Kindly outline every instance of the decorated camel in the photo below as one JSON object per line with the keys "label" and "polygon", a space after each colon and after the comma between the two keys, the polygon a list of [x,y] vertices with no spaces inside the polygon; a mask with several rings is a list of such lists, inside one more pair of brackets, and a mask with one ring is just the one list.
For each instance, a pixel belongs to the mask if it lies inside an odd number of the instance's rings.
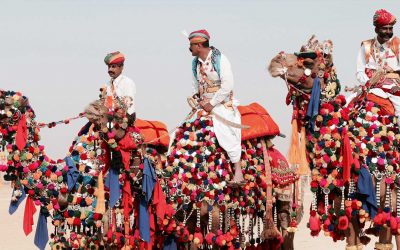
{"label": "decorated camel", "polygon": [[[339,94],[341,88],[332,59],[332,41],[318,42],[313,36],[299,53],[289,54],[281,52],[271,60],[269,71],[273,77],[281,77],[289,89],[285,103],[293,105],[292,127],[295,138],[300,132],[300,144],[306,145],[301,149],[292,146],[290,158],[297,154],[308,159],[311,170],[311,190],[313,194],[309,223],[312,236],[318,235],[320,231],[332,237],[334,241],[346,239],[347,243],[346,249],[360,249],[371,240],[365,234],[370,233],[380,237],[375,246],[376,249],[392,249],[392,234],[399,241],[400,225],[400,191],[398,183],[399,179],[399,130],[393,107],[389,101],[368,93],[368,89],[363,89],[347,106],[345,97]],[[370,81],[372,85],[382,76],[378,73]],[[398,242],[396,249],[400,249]]]}
{"label": "decorated camel", "polygon": [[[242,119],[242,125],[250,127],[242,130],[242,153],[241,164],[246,183],[243,187],[233,187],[229,185],[234,175],[229,159],[226,153],[220,146],[213,130],[212,115],[200,110],[194,109],[193,118],[185,120],[176,130],[167,157],[167,165],[164,171],[167,182],[167,199],[176,211],[176,219],[179,227],[177,241],[178,247],[183,248],[197,249],[203,247],[215,249],[278,249],[284,239],[284,249],[293,249],[293,234],[296,229],[297,221],[296,211],[302,211],[295,206],[302,204],[297,200],[299,196],[298,181],[297,167],[290,167],[285,158],[273,146],[271,139],[280,134],[279,128],[269,115],[267,111],[256,102],[247,106],[238,106]],[[282,229],[283,237],[277,229],[277,225]]]}
{"label": "decorated camel", "polygon": [[[1,160],[0,170],[5,173],[4,179],[12,182],[13,194],[9,212],[12,213],[25,201],[23,229],[27,235],[32,231],[33,215],[39,209],[35,243],[40,249],[44,249],[49,241],[52,249],[122,249],[135,249],[205,247],[212,245],[222,248],[241,248],[252,249],[273,245],[277,248],[284,239],[286,246],[292,247],[294,232],[296,228],[296,205],[301,205],[295,184],[297,179],[296,169],[289,166],[285,159],[272,145],[271,139],[279,133],[279,129],[266,111],[258,103],[239,108],[246,124],[252,128],[243,132],[243,146],[242,166],[248,183],[241,189],[231,188],[223,184],[231,178],[225,153],[220,149],[210,127],[204,126],[209,119],[204,117],[193,123],[204,127],[195,134],[189,134],[187,144],[183,145],[181,140],[173,142],[168,159],[165,155],[169,141],[168,131],[162,123],[137,119],[133,127],[120,109],[108,110],[101,99],[90,104],[83,114],[90,122],[83,127],[73,142],[65,159],[54,161],[47,156],[40,142],[40,128],[46,125],[35,122],[35,114],[26,97],[17,92],[0,91]],[[204,157],[199,168],[190,174],[185,170],[200,156],[186,154],[192,149],[196,152],[202,152]],[[196,142],[209,143],[189,149],[188,145]],[[54,227],[50,232],[47,228],[48,217]],[[270,217],[266,219],[267,202],[270,207]],[[173,161],[178,163],[164,167],[166,161]],[[276,225],[282,229],[283,239],[276,229]],[[268,180],[273,184],[274,193],[269,189]],[[47,127],[54,127],[57,123],[49,123]],[[68,119],[58,123],[69,123]],[[176,139],[182,135],[178,131]],[[186,180],[187,184],[178,180]]]}
{"label": "decorated camel", "polygon": [[[50,245],[52,249],[131,249],[148,248],[163,242],[162,235],[158,238],[154,235],[159,223],[165,226],[165,221],[172,217],[173,212],[165,203],[165,199],[157,176],[161,171],[163,156],[168,146],[169,138],[165,125],[159,122],[146,121],[137,119],[134,126],[128,126],[128,121],[119,110],[105,110],[99,101],[93,102],[81,116],[86,116],[91,122],[84,126],[73,142],[65,159],[54,161],[47,156],[40,142],[40,127],[44,126],[35,121],[35,114],[26,97],[17,92],[7,91],[0,91],[1,162],[0,171],[5,172],[4,179],[12,182],[13,193],[9,211],[11,215],[23,201],[25,203],[23,231],[28,235],[32,230],[34,212],[38,210],[39,216],[35,237],[35,245],[41,249],[45,249],[50,236]],[[49,231],[46,224],[49,217],[55,229]],[[58,123],[49,123],[47,127],[53,127]],[[153,210],[157,212],[158,217],[153,216]],[[69,119],[61,122],[68,123]],[[151,203],[148,197],[152,197]]]}

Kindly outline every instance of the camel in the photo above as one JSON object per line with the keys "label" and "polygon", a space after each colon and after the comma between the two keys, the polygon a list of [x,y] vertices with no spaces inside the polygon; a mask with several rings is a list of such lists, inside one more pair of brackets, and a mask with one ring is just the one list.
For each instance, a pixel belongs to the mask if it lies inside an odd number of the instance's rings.
{"label": "camel", "polygon": [[[27,98],[18,92],[0,90],[1,160],[0,171],[4,172],[4,180],[12,182],[13,192],[10,208],[10,213],[14,212],[25,199],[24,228],[25,234],[32,233],[33,215],[37,209],[40,213],[34,243],[41,249],[46,248],[49,238],[46,219],[51,218],[51,222],[54,227],[50,236],[50,245],[52,249],[124,249],[141,248],[161,244],[154,236],[155,227],[165,222],[173,212],[164,206],[163,218],[153,217],[147,210],[157,209],[164,198],[157,196],[162,201],[145,204],[146,211],[141,214],[148,214],[150,222],[155,222],[144,231],[151,233],[152,239],[144,239],[139,231],[138,211],[145,192],[142,180],[146,178],[146,167],[153,175],[154,193],[163,194],[157,188],[161,187],[156,178],[162,167],[163,155],[167,148],[169,139],[165,124],[137,119],[135,127],[127,126],[123,113],[116,109],[114,116],[97,101],[92,103],[81,116],[85,116],[90,121],[79,133],[73,142],[65,159],[53,160],[45,153],[44,146],[40,145],[40,124],[36,122],[34,112]],[[153,195],[153,190],[147,189],[148,195]],[[49,123],[48,127],[56,126],[56,123]]]}
{"label": "camel", "polygon": [[[300,204],[294,198],[293,188],[298,179],[297,168],[289,166],[284,157],[273,147],[272,139],[280,134],[279,128],[264,108],[256,103],[245,106],[239,106],[243,125],[249,125],[250,129],[242,129],[242,157],[241,164],[243,173],[247,182],[245,186],[237,188],[227,185],[233,177],[232,168],[226,153],[219,145],[213,129],[211,116],[200,111],[194,115],[195,119],[188,119],[182,122],[176,130],[167,157],[167,164],[164,170],[168,188],[167,195],[168,202],[176,211],[176,219],[180,229],[178,233],[177,242],[180,249],[196,249],[204,247],[215,249],[278,249],[284,240],[285,249],[293,249],[293,235],[298,221],[294,212],[298,211],[300,216],[301,209],[292,204]],[[275,195],[272,194],[272,184],[274,187]],[[277,230],[277,223],[282,232]]]}
{"label": "camel", "polygon": [[[332,237],[334,241],[347,239],[347,249],[360,249],[371,240],[365,234],[372,233],[379,237],[379,241],[375,245],[375,249],[392,249],[391,239],[394,235],[397,243],[397,249],[400,249],[399,225],[400,201],[398,181],[399,161],[399,130],[393,108],[389,101],[370,94],[367,89],[362,89],[348,105],[344,96],[339,94],[341,87],[333,62],[332,52],[333,46],[332,41],[319,42],[313,35],[306,45],[302,46],[299,53],[289,54],[281,52],[271,60],[268,69],[272,77],[281,77],[288,88],[286,103],[293,105],[292,128],[296,136],[300,133],[301,140],[306,146],[302,153],[306,155],[311,169],[311,190],[313,194],[309,223],[309,227],[313,236],[317,235],[322,230],[324,234]],[[381,76],[375,75],[370,82],[376,81]]]}

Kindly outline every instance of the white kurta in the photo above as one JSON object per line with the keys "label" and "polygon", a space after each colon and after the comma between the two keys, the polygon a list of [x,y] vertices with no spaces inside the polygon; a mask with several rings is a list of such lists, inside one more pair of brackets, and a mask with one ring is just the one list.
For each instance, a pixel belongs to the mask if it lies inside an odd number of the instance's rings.
{"label": "white kurta", "polygon": [[128,108],[127,113],[131,115],[135,112],[135,101],[136,87],[134,82],[129,78],[121,74],[115,79],[111,79],[111,80],[107,86],[107,95],[109,96],[113,96],[112,86],[113,87],[114,87],[115,94],[124,102],[127,107]]}
{"label": "white kurta", "polygon": [[[365,48],[363,44],[359,51],[357,61],[357,79],[361,84],[365,84],[369,79],[369,78],[365,72],[366,69],[371,69],[375,70],[382,69],[386,70],[390,69],[396,71],[400,70],[400,66],[397,58],[393,51],[389,48],[390,41],[381,45],[378,41],[376,37],[373,45],[375,53],[370,53],[372,54],[366,62],[365,57]],[[400,97],[391,94],[384,91],[380,88],[371,88],[370,92],[380,97],[390,99],[390,100],[394,106],[396,116],[400,117]],[[395,83],[382,85],[382,88],[389,89],[396,85]]]}
{"label": "white kurta", "polygon": [[[220,89],[214,93],[205,93],[202,97],[210,100],[210,104],[214,106],[213,111],[214,112],[225,119],[235,123],[240,124],[241,120],[240,114],[236,107],[239,105],[237,100],[233,100],[233,109],[226,108],[223,103],[231,100],[231,95],[234,85],[233,76],[230,63],[226,57],[222,54],[220,64],[220,77],[213,67],[211,60],[212,51],[210,51],[205,61],[198,59],[200,63],[198,64],[197,71],[197,79],[194,79],[194,92],[199,94],[199,88],[204,84],[200,71],[200,67],[203,67],[203,71],[209,80],[216,81],[221,81]],[[220,145],[227,153],[232,163],[236,163],[240,161],[241,153],[241,129],[232,127],[225,124],[215,117],[213,117],[214,131]]]}

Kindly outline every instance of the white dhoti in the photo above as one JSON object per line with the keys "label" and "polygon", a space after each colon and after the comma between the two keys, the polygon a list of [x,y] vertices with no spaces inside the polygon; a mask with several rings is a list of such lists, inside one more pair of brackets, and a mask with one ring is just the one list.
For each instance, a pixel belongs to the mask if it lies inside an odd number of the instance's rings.
{"label": "white dhoti", "polygon": [[[215,133],[220,146],[226,151],[232,163],[236,163],[240,161],[241,155],[241,129],[230,126],[226,124],[222,121],[217,118],[218,117],[213,116],[213,124]],[[219,104],[214,107],[213,111],[220,116],[229,121],[233,122],[237,124],[241,124],[241,119],[240,112],[235,108],[232,110],[225,108],[223,105]]]}

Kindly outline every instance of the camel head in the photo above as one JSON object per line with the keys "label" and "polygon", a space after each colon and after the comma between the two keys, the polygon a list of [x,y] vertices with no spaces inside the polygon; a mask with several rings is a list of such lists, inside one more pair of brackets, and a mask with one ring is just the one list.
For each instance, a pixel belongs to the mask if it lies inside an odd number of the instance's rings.
{"label": "camel head", "polygon": [[112,133],[113,138],[117,141],[123,138],[126,132],[126,128],[128,127],[128,119],[126,116],[126,112],[122,109],[115,109],[111,111],[106,107],[103,99],[101,99],[93,102],[88,105],[85,110],[85,117],[91,122],[95,125],[96,130],[105,135],[107,134],[108,139]]}
{"label": "camel head", "polygon": [[329,40],[320,43],[313,35],[309,40],[307,44],[301,47],[300,52],[292,54],[288,54],[281,52],[271,60],[268,69],[272,77],[279,77],[283,79],[287,85],[289,90],[296,95],[306,94],[310,93],[316,80],[319,80],[321,92],[321,98],[327,100],[332,100],[340,92],[340,85],[338,80],[336,77],[336,72],[333,64],[332,53],[333,43]]}

